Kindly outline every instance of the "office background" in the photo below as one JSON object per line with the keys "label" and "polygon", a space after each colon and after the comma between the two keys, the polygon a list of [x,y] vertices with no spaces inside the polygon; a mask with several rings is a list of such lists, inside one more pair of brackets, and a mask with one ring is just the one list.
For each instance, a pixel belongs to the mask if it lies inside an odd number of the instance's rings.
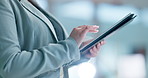
{"label": "office background", "polygon": [[71,30],[75,27],[79,26],[80,25],[99,25],[100,27],[100,32],[95,34],[88,34],[87,39],[89,39],[94,38],[102,33],[106,30],[111,26],[113,25],[123,17],[129,13],[133,13],[137,14],[137,18],[131,23],[116,33],[105,40],[106,44],[101,48],[100,52],[96,58],[92,58],[90,61],[77,66],[75,66],[69,69],[70,77],[71,78],[148,78],[148,65],[147,67],[148,61],[148,9],[148,0],[36,0],[43,9],[50,12],[60,20],[63,24],[70,35]]}

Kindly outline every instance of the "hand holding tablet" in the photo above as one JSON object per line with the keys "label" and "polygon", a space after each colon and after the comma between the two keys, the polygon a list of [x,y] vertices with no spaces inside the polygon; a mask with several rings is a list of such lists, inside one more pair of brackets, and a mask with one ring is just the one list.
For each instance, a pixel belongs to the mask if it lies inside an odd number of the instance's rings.
{"label": "hand holding tablet", "polygon": [[130,13],[127,15],[118,22],[113,26],[99,36],[95,39],[92,41],[87,45],[80,49],[80,52],[84,52],[91,48],[92,47],[106,38],[114,32],[125,26],[127,24],[131,22],[137,15]]}

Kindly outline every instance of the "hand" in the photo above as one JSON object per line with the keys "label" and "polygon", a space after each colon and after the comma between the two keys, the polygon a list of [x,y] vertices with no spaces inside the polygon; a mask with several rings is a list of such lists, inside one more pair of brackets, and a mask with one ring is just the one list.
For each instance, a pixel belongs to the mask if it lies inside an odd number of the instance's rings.
{"label": "hand", "polygon": [[81,25],[83,26],[80,26],[76,28],[74,28],[70,35],[70,37],[74,38],[76,41],[78,45],[79,48],[81,44],[87,33],[90,32],[95,33],[99,31],[97,29],[100,27],[95,25],[90,26],[86,25]]}
{"label": "hand", "polygon": [[[81,53],[81,57],[82,56],[86,58],[96,57],[99,51],[101,46],[105,44],[105,41],[101,41],[101,42],[97,44],[87,51],[83,53]],[[92,41],[93,40],[89,40],[85,42],[83,42],[82,47],[86,45]]]}

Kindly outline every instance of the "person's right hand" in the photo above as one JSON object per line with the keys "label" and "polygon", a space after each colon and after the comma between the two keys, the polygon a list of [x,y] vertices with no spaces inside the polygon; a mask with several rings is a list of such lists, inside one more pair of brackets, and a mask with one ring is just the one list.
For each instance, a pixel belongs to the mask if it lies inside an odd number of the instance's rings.
{"label": "person's right hand", "polygon": [[99,31],[97,30],[99,27],[100,26],[92,25],[91,26],[85,25],[81,25],[83,26],[78,26],[78,27],[73,29],[70,35],[70,37],[74,38],[76,41],[78,45],[79,48],[80,46],[83,41],[83,40],[88,32],[90,32],[95,33]]}

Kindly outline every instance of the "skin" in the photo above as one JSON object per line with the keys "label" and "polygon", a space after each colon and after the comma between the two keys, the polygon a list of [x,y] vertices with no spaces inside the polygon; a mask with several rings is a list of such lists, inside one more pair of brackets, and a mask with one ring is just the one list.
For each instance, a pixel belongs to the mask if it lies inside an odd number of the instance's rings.
{"label": "skin", "polygon": [[[79,48],[81,46],[82,47],[86,45],[93,40],[90,40],[83,42],[84,38],[85,38],[87,33],[96,33],[99,31],[97,29],[100,27],[95,25],[88,26],[90,25],[81,25],[83,26],[78,26],[78,27],[73,29],[70,35],[70,37],[74,38],[76,41],[78,45]],[[98,51],[99,51],[101,46],[106,43],[103,41],[99,43],[94,46],[86,52],[84,53],[86,54],[81,54],[81,56],[83,56],[87,58],[96,57],[98,53]]]}

